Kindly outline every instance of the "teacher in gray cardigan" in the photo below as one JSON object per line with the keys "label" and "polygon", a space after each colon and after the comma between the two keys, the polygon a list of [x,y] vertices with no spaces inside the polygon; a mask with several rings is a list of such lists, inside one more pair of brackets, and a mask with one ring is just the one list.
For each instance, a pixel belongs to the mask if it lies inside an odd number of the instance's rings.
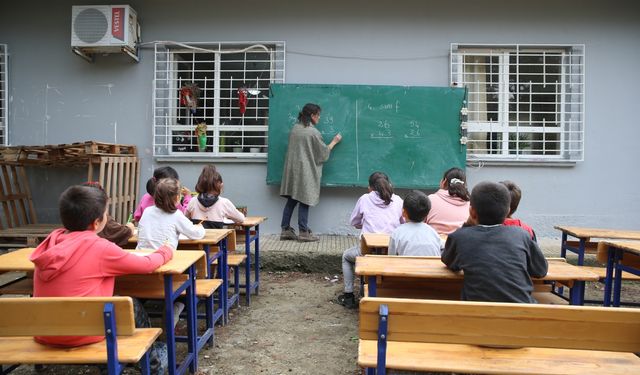
{"label": "teacher in gray cardigan", "polygon": [[[325,144],[320,133],[315,127],[319,123],[321,109],[317,104],[307,103],[298,116],[298,121],[290,131],[288,144],[280,190],[280,195],[287,198],[281,223],[281,240],[297,240],[303,242],[309,242],[318,241],[318,237],[313,236],[312,232],[308,225],[309,206],[314,206],[319,202],[320,184],[322,173],[323,163],[327,161],[334,146],[340,142],[342,138],[340,134],[336,134],[329,144]],[[299,236],[290,225],[290,220],[296,205],[299,205],[298,212],[298,218]]]}

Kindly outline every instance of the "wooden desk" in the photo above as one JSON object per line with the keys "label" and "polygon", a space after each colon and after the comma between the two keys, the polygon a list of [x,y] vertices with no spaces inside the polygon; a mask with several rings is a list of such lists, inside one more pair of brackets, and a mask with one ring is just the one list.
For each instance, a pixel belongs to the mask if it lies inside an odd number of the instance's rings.
{"label": "wooden desk", "polygon": [[[228,244],[227,240],[229,235],[234,232],[232,229],[205,229],[205,236],[201,239],[196,239],[180,238],[178,245],[179,250],[197,250],[205,252],[207,267],[206,277],[211,279],[215,277],[212,269],[214,262],[218,259],[218,275],[223,281],[223,286],[221,289],[223,295],[222,299],[223,313],[223,324],[228,323],[229,311],[230,307],[239,299],[239,294],[228,297],[228,289],[229,285],[228,276],[228,266],[227,262]],[[137,231],[128,241],[131,246],[137,244]],[[213,253],[211,247],[219,246],[220,251]]]}
{"label": "wooden desk", "polygon": [[[203,252],[189,251],[175,251],[172,259],[151,273],[163,275],[165,292],[165,307],[166,311],[165,324],[170,374],[184,374],[189,368],[194,374],[197,370],[197,316],[195,286],[196,264],[200,261],[205,259]],[[176,342],[173,318],[173,305],[182,292],[186,293],[187,328],[188,332],[187,338],[188,350],[182,363],[177,366],[176,357]],[[0,256],[0,272],[16,271],[34,272],[34,265],[29,259],[35,248],[24,248]],[[189,273],[182,285],[176,289],[173,288],[173,276],[185,273]]]}
{"label": "wooden desk", "polygon": [[[231,225],[232,228],[236,229],[238,234],[244,235],[245,253],[247,257],[245,263],[245,284],[239,286],[245,288],[245,298],[247,306],[249,306],[251,301],[251,292],[255,291],[256,295],[259,293],[260,277],[259,270],[260,264],[259,225],[268,218],[259,216],[247,216],[242,223]],[[254,283],[251,282],[251,243],[254,243],[254,252],[255,256],[254,267]]]}
{"label": "wooden desk", "polygon": [[[363,233],[361,236],[361,252],[363,255],[370,254],[386,255],[388,252],[389,243],[390,239],[390,235],[382,233]],[[445,234],[440,234],[441,243],[444,244],[448,236]]]}
{"label": "wooden desk", "polygon": [[[568,250],[578,255],[578,265],[584,265],[584,256],[586,252],[596,253],[597,241],[591,241],[592,238],[611,239],[619,239],[640,240],[640,231],[630,230],[622,230],[595,228],[588,228],[568,226],[554,226],[554,228],[562,232],[561,247],[561,257],[566,258],[566,251]],[[578,239],[578,241],[567,241],[568,235]]]}
{"label": "wooden desk", "polygon": [[613,306],[620,307],[622,276],[622,272],[625,271],[636,275],[640,275],[640,242],[604,241],[601,242],[605,245],[599,248],[599,259],[601,256],[600,251],[606,251],[607,261],[607,271],[605,281],[604,301],[603,302],[604,306],[611,306],[611,294],[613,288]]}
{"label": "wooden desk", "polygon": [[[390,278],[394,277],[439,280],[461,280],[465,278],[462,272],[453,272],[437,257],[415,257],[393,256],[381,256],[370,255],[356,258],[355,274],[368,277],[369,296],[376,296],[376,278],[380,276]],[[598,281],[598,275],[581,268],[559,260],[549,260],[549,269],[547,275],[539,280],[560,281],[571,287],[570,300],[571,304],[578,305],[583,304],[582,294],[585,281]]]}

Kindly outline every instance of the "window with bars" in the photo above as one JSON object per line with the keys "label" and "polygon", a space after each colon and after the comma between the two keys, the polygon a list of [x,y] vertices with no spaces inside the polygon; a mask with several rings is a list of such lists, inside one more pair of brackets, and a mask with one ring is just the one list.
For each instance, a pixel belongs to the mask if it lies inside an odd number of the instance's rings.
{"label": "window with bars", "polygon": [[197,156],[263,158],[267,155],[268,133],[269,88],[271,83],[283,83],[285,68],[285,46],[283,42],[185,44],[181,43],[156,43],[155,48],[154,106],[154,156]]}
{"label": "window with bars", "polygon": [[467,161],[534,161],[548,162],[559,161],[583,161],[584,130],[584,45],[565,46],[511,45],[487,46],[451,44],[451,85],[467,88]]}
{"label": "window with bars", "polygon": [[7,145],[8,141],[7,137],[8,131],[8,61],[7,44],[0,44],[0,145]]}

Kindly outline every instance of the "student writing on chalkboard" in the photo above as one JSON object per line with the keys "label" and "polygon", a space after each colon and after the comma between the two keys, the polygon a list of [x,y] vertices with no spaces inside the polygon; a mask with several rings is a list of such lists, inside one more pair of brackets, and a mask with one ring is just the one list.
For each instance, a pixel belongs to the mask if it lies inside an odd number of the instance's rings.
{"label": "student writing on chalkboard", "polygon": [[433,227],[440,234],[449,234],[461,227],[469,215],[469,193],[466,186],[466,176],[464,171],[459,168],[450,168],[444,174],[440,184],[440,189],[435,193],[428,196],[431,204],[431,208],[425,222]]}
{"label": "student writing on chalkboard", "polygon": [[[308,225],[308,214],[310,206],[314,206],[319,202],[320,184],[322,173],[323,163],[327,161],[333,148],[343,138],[337,133],[329,144],[325,144],[320,133],[315,127],[319,123],[321,109],[317,104],[307,103],[298,116],[298,122],[294,125],[289,134],[289,139],[280,190],[280,195],[287,198],[281,223],[281,240],[297,240],[303,242],[319,241],[317,237],[313,236],[312,232]],[[299,205],[298,212],[298,218],[299,236],[290,225],[290,220],[296,205]]]}

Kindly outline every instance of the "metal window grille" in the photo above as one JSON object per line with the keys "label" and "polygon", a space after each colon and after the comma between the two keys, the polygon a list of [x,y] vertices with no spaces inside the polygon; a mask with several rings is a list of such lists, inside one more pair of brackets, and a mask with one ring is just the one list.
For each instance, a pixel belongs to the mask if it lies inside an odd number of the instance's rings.
{"label": "metal window grille", "polygon": [[0,44],[0,145],[7,145],[8,143],[8,93],[8,61],[7,44]]}
{"label": "metal window grille", "polygon": [[584,156],[584,45],[561,46],[555,45],[467,45],[451,44],[451,85],[468,88],[467,107],[468,111],[467,126],[467,160],[484,161],[582,161]]}
{"label": "metal window grille", "polygon": [[[221,43],[156,43],[155,48],[154,105],[154,155],[232,157],[262,158],[266,156],[268,144],[268,132],[269,88],[271,83],[283,83],[285,70],[285,42],[269,42]],[[246,101],[241,100],[240,90],[245,94]]]}

